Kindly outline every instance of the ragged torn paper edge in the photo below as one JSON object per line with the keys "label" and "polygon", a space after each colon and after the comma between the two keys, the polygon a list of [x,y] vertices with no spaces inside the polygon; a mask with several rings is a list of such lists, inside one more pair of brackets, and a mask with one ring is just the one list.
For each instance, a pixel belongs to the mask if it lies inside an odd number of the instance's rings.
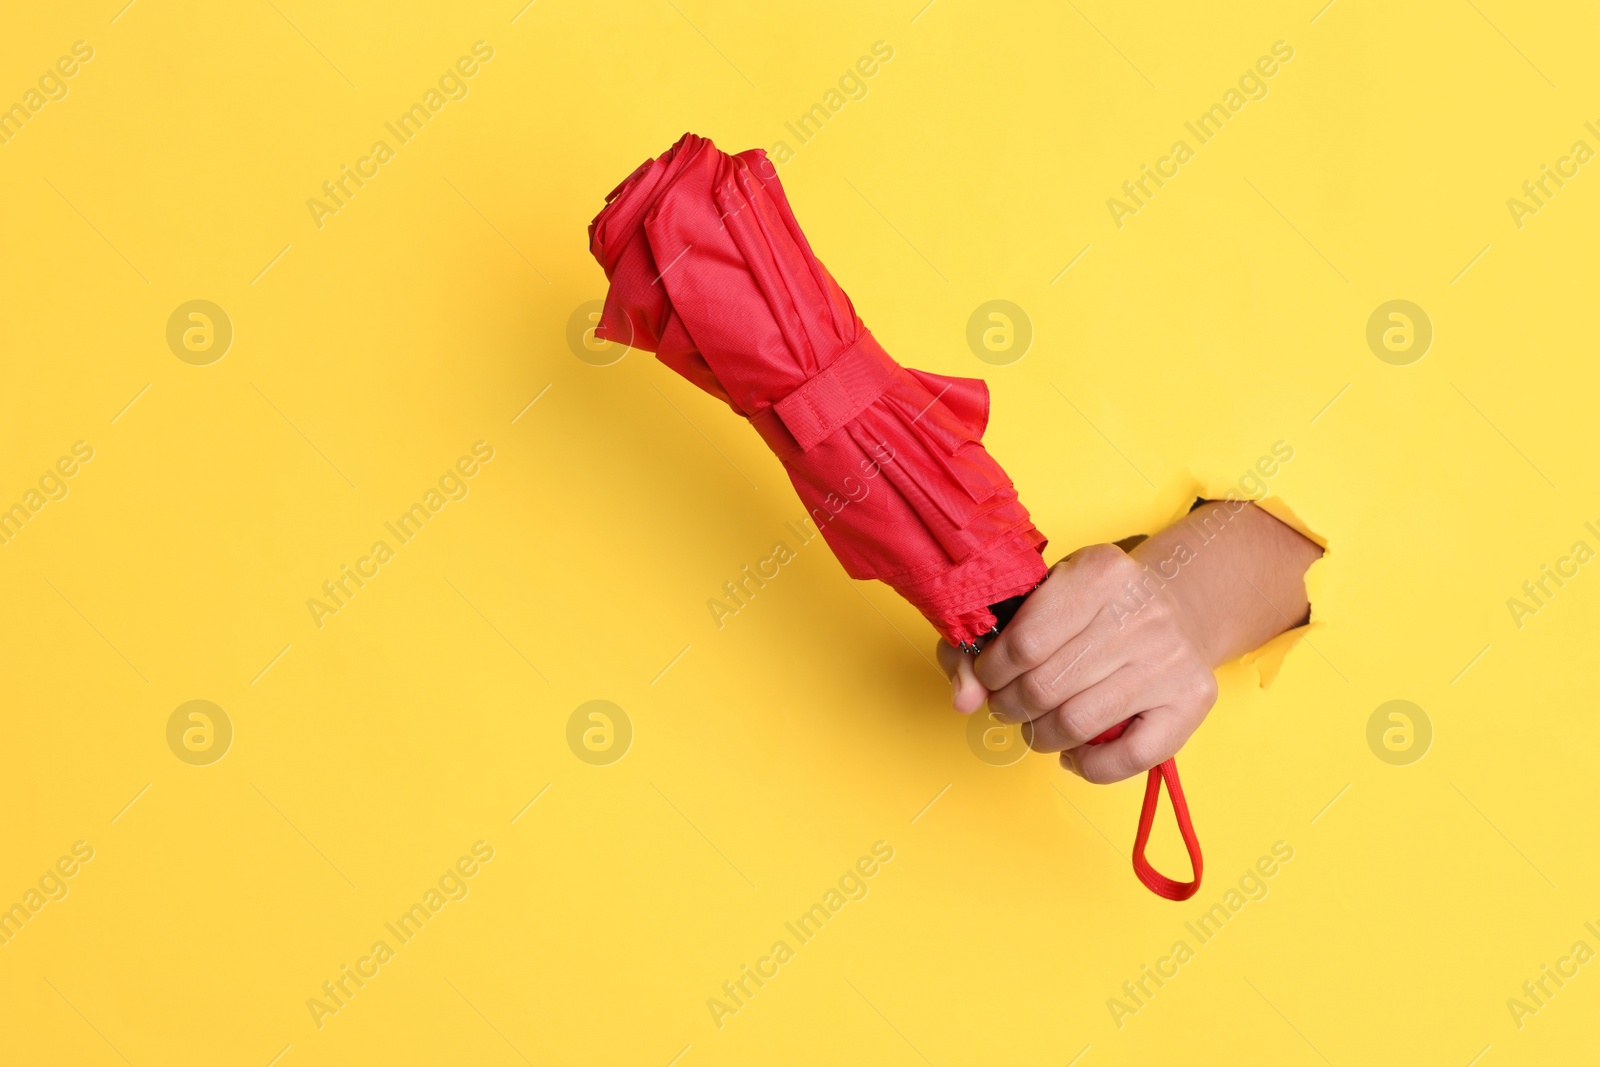
{"label": "ragged torn paper edge", "polygon": [[1312,563],[1304,578],[1310,610],[1309,623],[1284,632],[1256,649],[1243,655],[1238,662],[1246,668],[1255,667],[1261,689],[1267,689],[1277,677],[1290,650],[1304,637],[1326,626],[1318,617],[1318,606],[1324,586],[1328,560],[1331,554],[1327,541],[1302,520],[1280,496],[1271,492],[1259,498],[1243,494],[1239,483],[1219,478],[1200,478],[1191,472],[1188,479],[1191,489],[1181,506],[1169,519],[1168,526],[1181,520],[1198,500],[1246,500],[1304,536],[1322,549],[1322,556]]}

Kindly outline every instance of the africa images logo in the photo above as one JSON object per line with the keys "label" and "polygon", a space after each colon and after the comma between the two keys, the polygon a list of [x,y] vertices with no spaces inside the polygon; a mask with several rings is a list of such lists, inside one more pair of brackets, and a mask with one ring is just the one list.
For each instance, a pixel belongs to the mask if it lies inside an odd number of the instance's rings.
{"label": "africa images logo", "polygon": [[1183,166],[1195,158],[1198,148],[1208,144],[1220,134],[1227,123],[1241,112],[1249,102],[1265,99],[1270,91],[1267,81],[1296,56],[1293,48],[1287,41],[1279,40],[1272,45],[1270,55],[1263,55],[1237,79],[1237,87],[1228,87],[1219,102],[1214,103],[1193,121],[1184,123],[1185,130],[1198,142],[1193,146],[1183,138],[1174,141],[1168,153],[1156,159],[1154,166],[1142,163],[1140,175],[1123,183],[1122,190],[1125,199],[1114,196],[1106,201],[1111,220],[1119,231],[1125,226],[1125,219],[1143,209],[1168,182],[1178,177]]}
{"label": "africa images logo", "polygon": [[[472,446],[471,455],[463,455],[438,478],[437,488],[431,487],[393,522],[383,524],[400,548],[411,543],[434,518],[451,502],[464,500],[472,490],[468,480],[476,476],[495,456],[494,446],[481,439]],[[317,629],[322,630],[326,618],[338,614],[372,580],[380,574],[383,566],[397,557],[398,548],[379,538],[372,545],[369,553],[356,559],[354,565],[342,564],[339,574],[322,584],[322,597],[313,596],[307,599],[306,606]]]}
{"label": "africa images logo", "polygon": [[397,146],[404,146],[421,133],[425,125],[452,101],[464,100],[471,91],[467,81],[495,56],[494,48],[481,39],[472,45],[470,56],[463,55],[438,78],[436,87],[432,86],[393,122],[385,122],[384,127],[395,139],[395,146],[383,139],[374,140],[368,154],[357,158],[354,167],[342,163],[340,175],[322,184],[322,197],[309,197],[306,204],[316,229],[324,229],[326,217],[338,214],[367,183],[379,176],[382,167],[397,156]]}

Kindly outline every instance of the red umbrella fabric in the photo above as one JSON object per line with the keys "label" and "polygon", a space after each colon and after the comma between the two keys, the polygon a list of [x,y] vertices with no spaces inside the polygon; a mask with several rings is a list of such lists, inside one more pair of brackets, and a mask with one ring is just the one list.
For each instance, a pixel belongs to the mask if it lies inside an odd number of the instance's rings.
{"label": "red umbrella fabric", "polygon": [[[589,230],[590,248],[611,283],[595,335],[645,350],[750,421],[782,463],[800,497],[851,578],[883,580],[919,609],[947,642],[970,651],[995,631],[1021,598],[1045,579],[1044,536],[1035,528],[1009,477],[982,445],[990,404],[985,382],[902,367],[888,355],[862,323],[845,293],[817,259],[796,221],[773,166],[759,148],[730,156],[702,137],[686,133],[668,152],[641,165],[611,193]],[[1152,771],[1134,859],[1140,878],[1156,893],[1182,900],[1198,886],[1201,861],[1171,761]],[[1162,780],[1171,792],[1196,876],[1193,883],[1175,883],[1150,869],[1142,853]],[[1120,725],[1095,741],[1114,739]]]}
{"label": "red umbrella fabric", "polygon": [[904,369],[887,355],[857,316],[849,299],[814,255],[796,222],[773,167],[760,149],[729,156],[701,137],[687,133],[670,151],[640,167],[614,191],[590,228],[591,250],[611,281],[596,336],[655,352],[661,361],[747,418],[783,462],[800,497],[851,578],[884,580],[916,606],[952,645],[970,645],[996,625],[988,606],[1033,589],[1046,575],[1040,552],[1044,545],[1010,479],[981,445],[990,407],[983,381]]}

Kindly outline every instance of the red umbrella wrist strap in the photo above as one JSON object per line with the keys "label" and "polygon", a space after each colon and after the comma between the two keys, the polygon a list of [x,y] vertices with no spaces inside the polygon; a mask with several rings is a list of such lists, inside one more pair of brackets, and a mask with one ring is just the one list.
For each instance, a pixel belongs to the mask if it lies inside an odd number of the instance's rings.
{"label": "red umbrella wrist strap", "polygon": [[[1198,891],[1202,876],[1203,859],[1174,761],[1170,759],[1148,771],[1146,789],[1137,830],[1132,861],[1136,876],[1152,892],[1166,899],[1177,901],[1189,899]],[[1146,848],[1159,802],[1159,795],[1163,782],[1167,788],[1178,827],[1187,851],[1192,871],[1192,881],[1178,882],[1157,871],[1146,858]]]}

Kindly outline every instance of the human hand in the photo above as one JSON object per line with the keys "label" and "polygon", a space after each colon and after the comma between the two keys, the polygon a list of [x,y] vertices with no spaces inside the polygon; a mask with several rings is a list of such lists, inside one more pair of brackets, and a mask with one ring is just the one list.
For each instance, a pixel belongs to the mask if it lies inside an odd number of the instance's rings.
{"label": "human hand", "polygon": [[[1093,783],[1108,783],[1131,777],[1174,756],[1216,702],[1217,685],[1195,625],[1176,589],[1147,581],[1147,568],[1112,544],[1082,548],[1054,566],[1045,582],[1029,596],[1008,626],[975,659],[940,641],[938,659],[952,681],[952,704],[968,715],[986,703],[1000,721],[1025,724],[1024,739],[1037,752],[1061,752],[1061,765]],[[1125,720],[1128,728],[1117,739],[1095,746],[1088,742]]]}

